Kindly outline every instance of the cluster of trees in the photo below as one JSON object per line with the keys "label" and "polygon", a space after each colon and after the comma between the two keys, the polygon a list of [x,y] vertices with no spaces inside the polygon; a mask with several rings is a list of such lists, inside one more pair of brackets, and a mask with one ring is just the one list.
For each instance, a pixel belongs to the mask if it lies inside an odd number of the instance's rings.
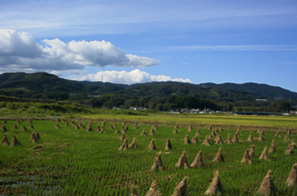
{"label": "cluster of trees", "polygon": [[283,101],[279,102],[270,102],[264,103],[252,105],[240,105],[235,107],[235,110],[238,111],[258,111],[275,112],[288,112],[292,110],[294,110],[296,109],[292,107],[291,103],[290,103],[287,101]]}
{"label": "cluster of trees", "polygon": [[14,90],[0,90],[0,95],[4,95],[12,97],[23,98],[37,99],[52,100],[61,101],[70,99],[70,97],[69,93],[60,91],[45,91],[47,92],[41,91],[37,91],[33,92],[28,90],[21,89],[18,89]]}
{"label": "cluster of trees", "polygon": [[[193,96],[185,96],[171,95],[166,97],[164,96],[160,97],[156,96],[133,96],[122,94],[104,94],[98,97],[90,96],[86,93],[80,93],[73,96],[69,96],[68,99],[61,99],[65,101],[65,102],[76,103],[90,107],[95,108],[111,108],[115,107],[124,109],[128,109],[131,107],[141,107],[146,108],[151,110],[162,111],[180,110],[185,108],[192,109],[209,109],[217,111],[242,111],[275,112],[288,112],[292,110],[297,110],[293,107],[294,102],[286,101],[281,101],[269,100],[265,102],[253,100],[239,100],[235,101],[217,100],[213,100],[204,98],[200,98]],[[46,99],[38,97],[40,99],[26,98],[18,98],[6,96],[0,96],[0,101],[5,102],[30,102],[39,103],[37,102],[46,103],[55,103],[56,101],[52,99],[48,98]],[[65,108],[51,106],[50,108],[42,108],[44,109],[65,110]],[[57,92],[53,92],[53,96],[57,99]]]}
{"label": "cluster of trees", "polygon": [[25,111],[29,113],[42,113],[46,112],[49,113],[53,112],[60,113],[91,113],[91,111],[87,108],[79,105],[71,104],[60,102],[52,103],[24,102],[14,102],[8,101],[4,102],[0,100],[0,109],[4,109],[4,108],[12,110],[17,110],[21,112]]}
{"label": "cluster of trees", "polygon": [[106,94],[96,98],[92,98],[83,103],[95,108],[108,108],[117,107],[127,109],[131,107],[141,107],[146,108],[152,110],[163,111],[178,110],[186,108],[192,109],[192,108],[204,110],[205,108],[217,111],[255,111],[278,112],[287,112],[294,109],[289,101],[269,101],[265,102],[249,101],[227,102],[215,101],[207,99],[202,99],[192,96],[174,96],[174,95],[166,97],[140,97],[132,97],[124,95],[110,94]]}
{"label": "cluster of trees", "polygon": [[197,108],[202,109],[206,108],[214,110],[222,110],[225,108],[229,107],[230,111],[232,109],[232,105],[229,106],[225,105],[220,105],[210,100],[202,99],[192,96],[170,96],[166,98],[150,97],[142,97],[138,98],[134,97],[130,97],[123,95],[107,94],[109,95],[103,95],[98,98],[93,98],[89,100],[87,104],[91,105],[92,107],[99,108],[107,108],[118,107],[123,108],[138,107],[142,107],[147,108],[153,110],[164,111],[177,110],[185,108]]}

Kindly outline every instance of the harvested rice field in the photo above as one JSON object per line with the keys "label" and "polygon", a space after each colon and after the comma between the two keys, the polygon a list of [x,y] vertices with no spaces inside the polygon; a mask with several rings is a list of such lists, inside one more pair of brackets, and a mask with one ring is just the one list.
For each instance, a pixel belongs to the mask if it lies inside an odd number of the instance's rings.
{"label": "harvested rice field", "polygon": [[0,195],[135,195],[196,195],[214,195],[218,194],[229,195],[297,195],[297,176],[296,172],[297,152],[295,141],[297,141],[297,133],[294,127],[277,127],[260,129],[254,125],[247,127],[236,125],[232,127],[203,125],[196,123],[189,124],[185,123],[179,124],[144,122],[140,120],[136,121],[114,121],[65,119],[19,119],[1,120],[0,171]]}

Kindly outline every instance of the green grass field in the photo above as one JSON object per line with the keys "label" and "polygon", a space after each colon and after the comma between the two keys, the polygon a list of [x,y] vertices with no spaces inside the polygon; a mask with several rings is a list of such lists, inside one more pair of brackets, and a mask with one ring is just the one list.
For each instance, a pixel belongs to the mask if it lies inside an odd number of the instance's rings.
{"label": "green grass field", "polygon": [[[160,114],[130,115],[94,114],[79,117],[89,119],[77,121],[86,125],[92,120],[93,131],[89,132],[81,129],[77,129],[69,122],[69,127],[63,122],[44,120],[33,120],[34,129],[30,129],[27,119],[18,125],[18,129],[13,129],[16,120],[8,120],[6,124],[9,142],[14,134],[23,145],[16,147],[0,145],[0,194],[51,195],[131,195],[130,188],[133,183],[139,195],[145,195],[154,179],[159,183],[158,190],[164,195],[171,195],[177,183],[181,181],[183,177],[188,176],[188,195],[203,195],[211,181],[214,171],[219,170],[221,181],[225,191],[225,195],[254,195],[257,191],[268,170],[272,169],[272,178],[278,190],[280,195],[297,195],[297,187],[287,187],[285,183],[293,164],[297,162],[297,154],[285,155],[286,148],[290,142],[283,139],[288,129],[297,129],[296,117],[269,117],[202,115],[170,115]],[[229,133],[233,137],[239,124],[243,126],[239,139],[241,143],[216,145],[212,140],[210,147],[202,145],[204,138],[212,132],[205,127],[210,124],[214,124],[218,128],[225,125],[234,125],[234,129],[223,128],[219,133],[224,141]],[[123,142],[120,138],[121,134],[115,134],[115,129],[109,129],[110,123],[116,124],[120,131],[123,125],[126,120],[129,129],[125,135],[130,144],[135,137],[140,148],[120,151],[118,149]],[[185,149],[189,165],[191,164],[199,150],[202,150],[205,167],[185,169],[174,166]],[[259,137],[256,126],[268,127],[270,131],[265,131],[264,141],[245,142],[250,132],[244,130],[244,125],[253,129],[253,138]],[[256,157],[252,159],[252,164],[244,165],[240,163],[245,151],[251,144],[255,144],[255,151]],[[273,139],[275,142],[277,151],[269,154],[270,160],[266,161],[258,159],[265,146],[269,147]],[[150,169],[155,159],[156,155],[160,150],[163,163],[166,169],[162,171],[151,172]],[[159,129],[155,131],[155,136],[139,136],[144,127],[148,134],[153,122],[158,122]],[[194,136],[198,128],[201,133],[196,144],[184,144],[184,137],[188,134],[191,140]],[[212,160],[220,147],[226,162],[213,164]],[[29,142],[33,131],[40,131],[41,140],[37,143]],[[94,131],[97,125],[102,123],[104,118],[106,122],[106,133],[101,133]],[[171,141],[173,149],[165,153],[164,149],[167,136]],[[157,151],[148,151],[147,147],[154,137]],[[178,129],[178,134],[173,134],[173,130],[176,123],[182,125]],[[280,130],[281,137],[274,137],[275,133],[270,130]],[[193,126],[192,132],[188,132],[187,127],[190,122]],[[138,129],[134,128],[132,121],[138,121]],[[297,140],[297,134],[295,133],[288,138]],[[27,127],[28,131],[22,131],[22,125]],[[42,146],[42,149],[33,149],[37,146]],[[58,122],[60,129],[54,128]],[[0,137],[5,135],[1,132]]]}

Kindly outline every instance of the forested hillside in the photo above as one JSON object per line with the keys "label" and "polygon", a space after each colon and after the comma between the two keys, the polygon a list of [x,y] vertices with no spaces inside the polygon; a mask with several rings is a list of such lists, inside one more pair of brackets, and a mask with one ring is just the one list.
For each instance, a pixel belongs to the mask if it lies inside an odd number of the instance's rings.
{"label": "forested hillside", "polygon": [[[128,85],[97,82],[75,81],[63,79],[51,74],[45,73],[35,73],[31,74],[23,73],[5,73],[0,75],[0,95],[11,97],[10,101],[17,98],[21,101],[33,99],[35,100],[62,101],[69,101],[93,107],[101,107],[108,108],[117,107],[121,108],[138,107],[164,111],[177,110],[184,108],[195,108],[202,109],[206,108],[216,110],[225,110],[281,111],[294,108],[290,107],[296,104],[297,94],[281,88],[267,85],[251,83],[241,84],[235,84],[229,83],[216,85],[218,84],[207,83],[198,85],[186,83],[170,82],[156,82],[140,84]],[[268,101],[256,101],[260,99],[265,99]]]}

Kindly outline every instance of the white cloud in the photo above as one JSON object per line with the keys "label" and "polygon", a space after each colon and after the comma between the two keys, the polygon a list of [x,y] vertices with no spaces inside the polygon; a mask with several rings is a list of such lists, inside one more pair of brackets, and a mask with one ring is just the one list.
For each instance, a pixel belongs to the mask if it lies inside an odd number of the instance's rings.
{"label": "white cloud", "polygon": [[94,74],[87,74],[89,75],[79,77],[75,76],[70,79],[93,81],[101,81],[108,82],[115,83],[128,84],[141,83],[157,81],[159,82],[164,81],[168,81],[185,82],[189,83],[193,82],[189,79],[175,78],[171,78],[170,76],[162,75],[152,75],[146,72],[142,71],[138,69],[136,69],[129,72],[125,71],[100,71]]}
{"label": "white cloud", "polygon": [[91,66],[104,67],[108,65],[114,66],[135,67],[144,67],[158,64],[161,61],[150,58],[130,54],[126,54],[123,50],[119,48],[107,41],[72,41],[66,43],[56,38],[51,40],[45,39],[42,45],[34,41],[34,40],[27,32],[19,32],[9,29],[0,29],[0,71],[41,71],[46,71],[73,70],[82,69],[86,66]]}
{"label": "white cloud", "polygon": [[34,58],[35,57],[39,56],[41,53],[41,46],[37,44],[29,34],[25,32],[21,32],[17,33],[16,31],[8,29],[0,29],[0,56],[5,56],[5,55],[9,56],[30,57]]}

